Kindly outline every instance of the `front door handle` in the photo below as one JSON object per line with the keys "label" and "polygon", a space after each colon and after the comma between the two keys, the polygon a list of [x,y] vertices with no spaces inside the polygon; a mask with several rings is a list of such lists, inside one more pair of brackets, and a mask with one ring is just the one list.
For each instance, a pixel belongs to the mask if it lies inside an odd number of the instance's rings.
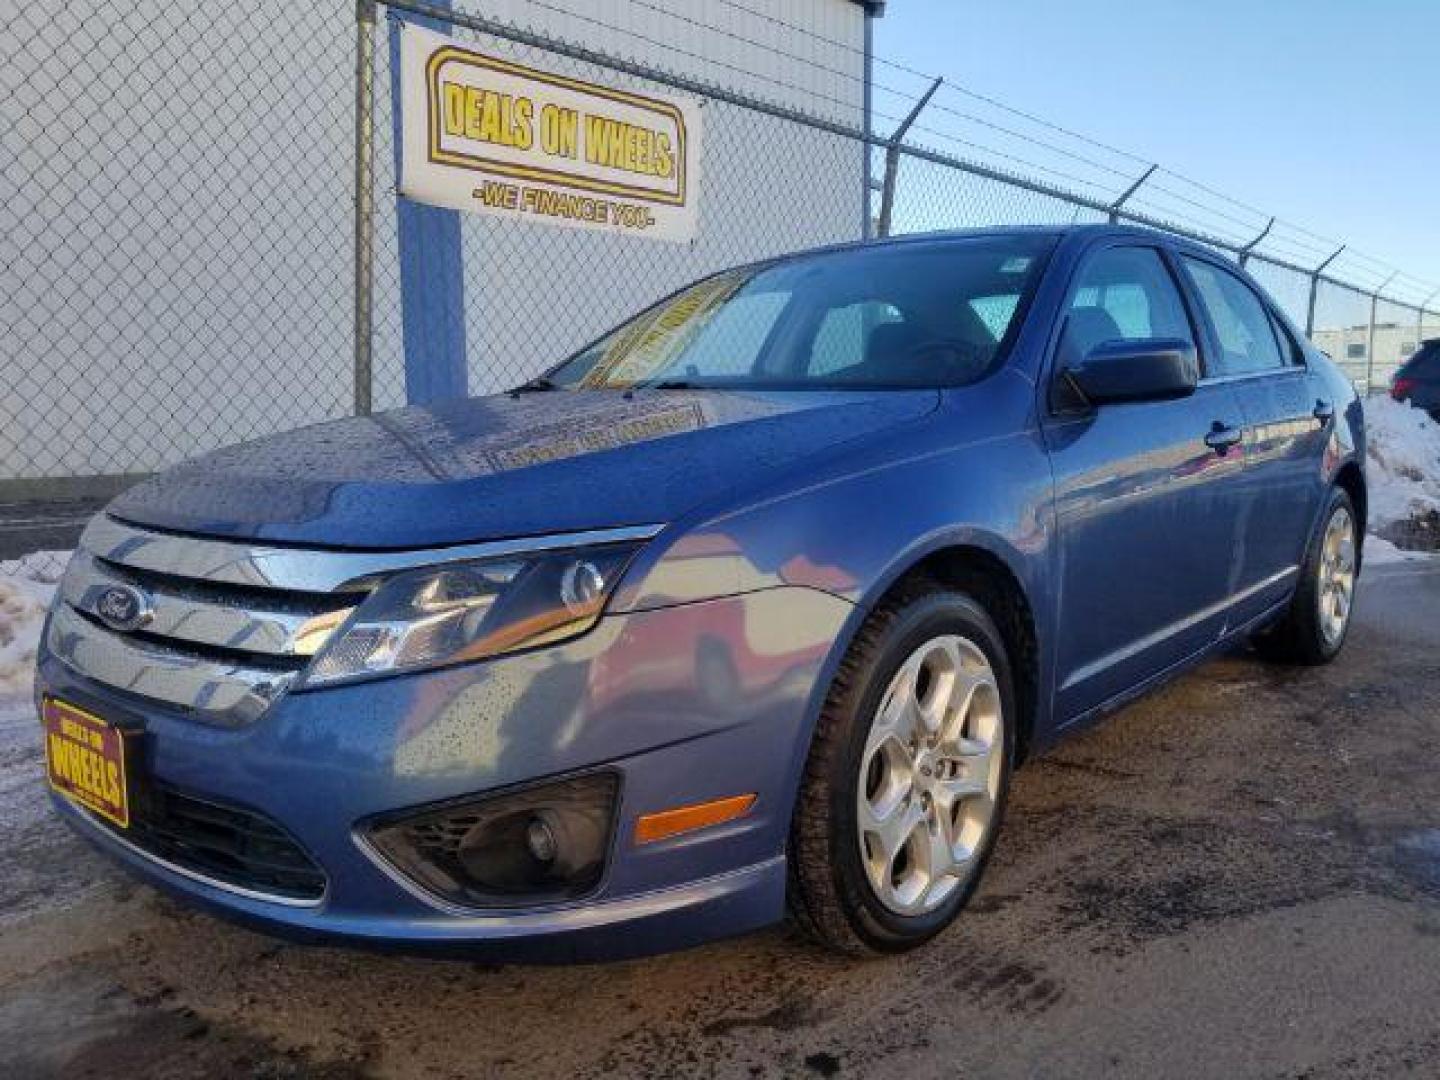
{"label": "front door handle", "polygon": [[1316,420],[1324,424],[1328,423],[1334,417],[1335,413],[1334,405],[1329,402],[1317,399],[1314,409],[1312,414]]}
{"label": "front door handle", "polygon": [[1210,431],[1204,438],[1205,444],[1221,456],[1225,456],[1232,447],[1241,442],[1244,434],[1240,428],[1229,426],[1220,421],[1215,421]]}

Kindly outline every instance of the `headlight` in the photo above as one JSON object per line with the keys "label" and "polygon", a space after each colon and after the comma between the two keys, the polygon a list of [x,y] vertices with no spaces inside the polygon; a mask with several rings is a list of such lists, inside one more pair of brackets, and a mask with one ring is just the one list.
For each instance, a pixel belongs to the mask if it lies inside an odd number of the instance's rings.
{"label": "headlight", "polygon": [[582,634],[593,626],[637,546],[614,545],[493,561],[457,563],[403,572],[384,580],[325,645],[305,675],[302,686],[313,687],[353,679],[464,662],[547,644]]}

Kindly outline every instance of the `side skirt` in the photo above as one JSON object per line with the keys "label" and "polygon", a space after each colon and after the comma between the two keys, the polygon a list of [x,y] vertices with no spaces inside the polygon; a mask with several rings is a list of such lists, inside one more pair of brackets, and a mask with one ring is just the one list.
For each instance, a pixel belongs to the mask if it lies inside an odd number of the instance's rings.
{"label": "side skirt", "polygon": [[1287,597],[1243,623],[1229,629],[1212,643],[1065,723],[1047,743],[1041,752],[1073,734],[1089,727],[1142,697],[1182,676],[1210,659],[1236,641],[1246,637],[1282,615],[1291,602],[1291,597]]}

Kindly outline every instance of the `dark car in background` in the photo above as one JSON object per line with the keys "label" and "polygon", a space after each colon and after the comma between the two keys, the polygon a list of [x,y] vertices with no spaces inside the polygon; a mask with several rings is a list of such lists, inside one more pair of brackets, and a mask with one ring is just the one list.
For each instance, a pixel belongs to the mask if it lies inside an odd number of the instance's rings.
{"label": "dark car in background", "polygon": [[1392,378],[1391,395],[1396,401],[1407,402],[1418,408],[1426,410],[1435,421],[1440,422],[1440,338],[1424,340],[1419,349],[1400,367]]}
{"label": "dark car in background", "polygon": [[137,485],[89,524],[57,595],[39,655],[37,687],[56,808],[73,827],[138,873],[193,903],[293,937],[566,960],[648,952],[757,928],[791,913],[820,940],[848,952],[904,950],[942,931],[970,898],[997,837],[1012,770],[1025,759],[1234,642],[1253,637],[1267,655],[1314,665],[1334,659],[1346,640],[1366,518],[1363,417],[1353,387],[1241,269],[1206,247],[1134,228],[1099,226],[930,235],[825,249],[726,271],[679,291],[515,392],[346,419],[220,451]]}

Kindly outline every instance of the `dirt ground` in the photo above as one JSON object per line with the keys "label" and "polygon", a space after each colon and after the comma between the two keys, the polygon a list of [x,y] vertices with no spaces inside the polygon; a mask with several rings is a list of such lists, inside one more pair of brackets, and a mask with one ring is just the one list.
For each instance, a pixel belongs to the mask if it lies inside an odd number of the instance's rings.
{"label": "dirt ground", "polygon": [[1366,573],[1351,644],[1339,663],[1318,672],[1267,667],[1245,654],[1219,660],[1021,770],[997,857],[969,913],[930,948],[899,958],[857,964],[822,955],[783,928],[677,955],[598,968],[515,968],[394,958],[285,945],[181,909],[123,876],[44,814],[37,778],[8,793],[0,826],[0,1075],[7,1077],[589,1077],[593,1076],[1338,1077],[1440,1076],[1440,567],[1380,566]]}

